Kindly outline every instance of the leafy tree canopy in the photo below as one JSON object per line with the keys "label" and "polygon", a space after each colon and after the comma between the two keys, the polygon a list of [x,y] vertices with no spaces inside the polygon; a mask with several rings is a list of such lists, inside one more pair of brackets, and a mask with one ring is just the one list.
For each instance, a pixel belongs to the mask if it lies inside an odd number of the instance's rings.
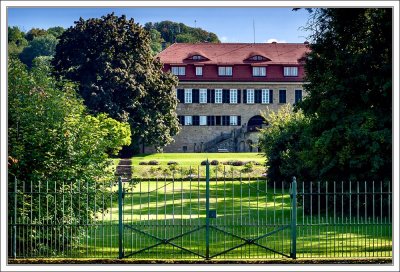
{"label": "leafy tree canopy", "polygon": [[170,21],[162,21],[160,22],[152,23],[150,22],[145,24],[144,28],[149,31],[153,29],[157,30],[161,35],[162,40],[163,39],[167,46],[173,43],[187,42],[191,43],[202,42],[207,42],[218,43],[220,42],[216,34],[204,30],[200,28],[196,28],[190,27],[182,23],[178,23]]}
{"label": "leafy tree canopy", "polygon": [[151,29],[149,32],[151,43],[150,47],[151,45],[152,54],[155,55],[162,51],[162,42],[165,41],[161,38],[161,34],[155,29]]}
{"label": "leafy tree canopy", "polygon": [[18,55],[22,51],[24,47],[28,45],[28,41],[25,38],[25,33],[23,32],[16,26],[10,27],[9,25],[8,30],[8,53],[13,56]]}
{"label": "leafy tree canopy", "polygon": [[310,82],[305,87],[308,95],[299,106],[311,120],[309,137],[311,142],[304,160],[305,165],[311,167],[313,175],[317,178],[343,180],[353,179],[364,180],[376,180],[391,179],[392,169],[392,16],[392,10],[380,8],[354,9],[317,9],[311,14],[313,23],[308,26],[313,33],[311,37],[311,52],[306,63],[306,81]]}
{"label": "leafy tree canopy", "polygon": [[47,29],[47,34],[52,35],[57,38],[66,30],[62,27],[58,26],[59,27],[52,27]]}
{"label": "leafy tree canopy", "polygon": [[[114,170],[111,166],[113,162],[108,159],[108,154],[118,152],[123,145],[130,145],[130,133],[129,124],[116,121],[103,114],[93,116],[88,114],[81,100],[77,98],[74,84],[57,80],[49,76],[50,70],[46,62],[34,61],[33,69],[29,70],[18,59],[10,59],[8,69],[8,131],[9,179],[18,183],[19,190],[39,192],[49,191],[53,192],[76,191],[86,191],[87,195],[78,194],[59,205],[54,197],[32,197],[28,194],[19,194],[17,206],[17,216],[26,223],[44,224],[48,222],[53,222],[57,231],[61,231],[63,223],[80,225],[90,223],[95,212],[99,212],[100,202],[96,203],[95,191],[100,194],[109,192],[100,184],[109,184],[114,178]],[[28,235],[34,242],[27,246],[26,250],[35,251],[46,251],[49,255],[54,254],[54,245],[57,241],[48,237],[44,231],[30,229],[23,235],[17,234],[17,244]],[[63,237],[63,244],[69,245],[78,240],[83,233],[78,227]],[[10,203],[9,214],[13,214],[14,205],[13,198],[9,198]],[[89,203],[85,209],[79,209],[81,203]],[[63,209],[64,205],[72,209]],[[15,183],[9,182],[10,187]],[[14,191],[14,187],[9,190]]]}
{"label": "leafy tree canopy", "polygon": [[280,108],[277,112],[270,110],[262,114],[268,126],[261,131],[259,142],[261,149],[265,153],[266,159],[267,177],[269,181],[278,182],[286,181],[291,182],[293,175],[302,180],[310,178],[307,170],[301,162],[301,152],[305,143],[308,143],[305,137],[307,128],[309,124],[309,119],[305,117],[301,110],[294,112],[293,108],[289,103]]}
{"label": "leafy tree canopy", "polygon": [[50,57],[54,55],[55,54],[55,50],[57,43],[57,39],[52,35],[43,35],[45,36],[40,36],[35,38],[31,41],[27,47],[25,47],[19,56],[21,61],[30,67],[32,64],[33,59],[40,56],[46,56]]}
{"label": "leafy tree canopy", "polygon": [[168,144],[179,130],[179,126],[175,110],[177,103],[174,91],[177,81],[176,77],[162,71],[162,65],[158,60],[153,58],[150,46],[150,39],[148,33],[132,19],[127,20],[125,16],[118,17],[110,14],[99,18],[75,21],[75,26],[66,30],[60,37],[53,63],[56,75],[79,83],[79,92],[92,113],[105,112],[117,120],[130,122],[131,127],[133,144],[141,143],[154,146],[158,148]]}
{"label": "leafy tree canopy", "polygon": [[47,31],[43,29],[37,28],[32,28],[32,29],[28,31],[25,35],[25,37],[28,41],[32,41],[34,38],[47,35]]}

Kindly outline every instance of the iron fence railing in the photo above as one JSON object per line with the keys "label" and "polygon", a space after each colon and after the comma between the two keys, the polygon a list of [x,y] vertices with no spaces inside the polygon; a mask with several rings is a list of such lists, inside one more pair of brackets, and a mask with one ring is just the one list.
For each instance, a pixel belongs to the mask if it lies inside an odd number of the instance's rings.
{"label": "iron fence railing", "polygon": [[[173,172],[170,176],[137,178],[127,181],[100,182],[96,185],[46,181],[39,184],[10,179],[8,195],[8,257],[13,258],[122,258],[155,259],[239,259],[304,258],[337,258],[392,257],[392,194],[390,182],[308,182],[304,181],[270,182],[264,178],[233,171],[223,168],[223,176],[207,165],[197,167],[196,175]],[[206,168],[204,177],[201,168]]]}

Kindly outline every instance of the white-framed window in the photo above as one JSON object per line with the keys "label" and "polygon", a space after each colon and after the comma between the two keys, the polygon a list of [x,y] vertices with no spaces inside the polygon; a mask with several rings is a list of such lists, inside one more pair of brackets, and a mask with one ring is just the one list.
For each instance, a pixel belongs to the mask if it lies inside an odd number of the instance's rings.
{"label": "white-framed window", "polygon": [[284,76],[298,76],[298,67],[284,67]]}
{"label": "white-framed window", "polygon": [[237,89],[230,89],[230,103],[232,104],[236,104],[237,102]]}
{"label": "white-framed window", "polygon": [[262,104],[266,104],[270,103],[269,100],[269,89],[262,89],[262,93],[261,102]]}
{"label": "white-framed window", "polygon": [[200,89],[199,92],[199,103],[207,103],[207,89]]}
{"label": "white-framed window", "polygon": [[232,67],[226,66],[220,66],[222,67],[218,67],[218,75],[221,76],[232,76]]}
{"label": "white-framed window", "polygon": [[175,66],[171,67],[171,70],[172,74],[177,75],[185,75],[185,67],[178,66]]}
{"label": "white-framed window", "polygon": [[203,75],[202,70],[203,72],[203,67],[199,66],[196,66],[195,69],[196,76],[202,76]]}
{"label": "white-framed window", "polygon": [[266,67],[253,67],[253,76],[258,77],[265,77],[266,75]]}
{"label": "white-framed window", "polygon": [[254,102],[254,89],[247,89],[247,103],[249,104],[253,104]]}
{"label": "white-framed window", "polygon": [[192,125],[192,116],[184,116],[184,124],[185,126],[189,126]]}
{"label": "white-framed window", "polygon": [[215,103],[222,103],[222,89],[215,89]]}
{"label": "white-framed window", "polygon": [[192,89],[185,89],[184,103],[192,103]]}
{"label": "white-framed window", "polygon": [[230,116],[230,125],[232,126],[236,126],[238,124],[238,120],[237,116]]}
{"label": "white-framed window", "polygon": [[199,124],[200,126],[204,126],[207,125],[207,116],[200,116],[199,119]]}

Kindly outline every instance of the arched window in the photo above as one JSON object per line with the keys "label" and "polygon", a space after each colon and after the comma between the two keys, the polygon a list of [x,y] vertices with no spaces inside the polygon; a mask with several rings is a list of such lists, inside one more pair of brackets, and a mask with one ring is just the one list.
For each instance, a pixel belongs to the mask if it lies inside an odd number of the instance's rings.
{"label": "arched window", "polygon": [[264,126],[266,125],[265,119],[261,116],[260,115],[256,115],[249,119],[247,126],[247,131],[250,132],[256,132]]}

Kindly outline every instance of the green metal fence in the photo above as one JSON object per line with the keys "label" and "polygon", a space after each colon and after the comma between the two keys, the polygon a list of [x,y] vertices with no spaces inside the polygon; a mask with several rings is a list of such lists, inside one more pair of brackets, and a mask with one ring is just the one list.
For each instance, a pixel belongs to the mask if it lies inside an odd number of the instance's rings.
{"label": "green metal fence", "polygon": [[[331,258],[392,257],[392,195],[389,182],[308,182],[304,181],[268,182],[263,178],[257,178],[224,167],[221,175],[207,164],[188,172],[180,171],[169,176],[134,179],[127,182],[117,181],[100,183],[91,190],[89,185],[69,186],[62,182],[57,184],[48,183],[37,187],[22,181],[9,180],[8,248],[10,258],[46,257],[77,258],[196,259],[261,259],[284,258]],[[200,174],[205,170],[205,175]]]}

